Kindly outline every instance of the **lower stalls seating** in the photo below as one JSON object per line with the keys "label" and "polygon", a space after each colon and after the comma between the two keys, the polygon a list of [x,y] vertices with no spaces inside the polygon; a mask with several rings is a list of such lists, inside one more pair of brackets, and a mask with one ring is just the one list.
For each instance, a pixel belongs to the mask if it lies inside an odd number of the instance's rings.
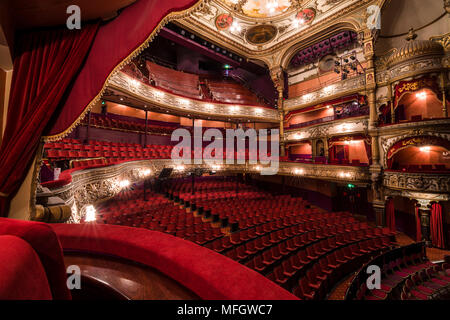
{"label": "lower stalls seating", "polygon": [[[343,212],[332,213],[312,208],[302,198],[293,198],[286,195],[274,196],[244,185],[238,188],[240,192],[228,190],[237,187],[234,181],[212,180],[196,182],[195,195],[192,195],[191,182],[183,181],[167,183],[164,196],[156,193],[148,193],[148,201],[142,201],[142,190],[135,190],[123,200],[118,199],[99,208],[101,222],[108,224],[112,223],[161,231],[186,239],[222,254],[262,274],[274,282],[303,299],[323,299],[336,282],[356,269],[372,256],[390,248],[393,244],[393,234],[386,228],[373,228],[354,219],[349,213]],[[236,216],[244,216],[245,220],[240,220],[236,230],[229,228],[234,216],[233,207],[237,208]],[[249,199],[243,195],[253,195],[252,191],[257,198]],[[250,207],[254,211],[245,211]]]}

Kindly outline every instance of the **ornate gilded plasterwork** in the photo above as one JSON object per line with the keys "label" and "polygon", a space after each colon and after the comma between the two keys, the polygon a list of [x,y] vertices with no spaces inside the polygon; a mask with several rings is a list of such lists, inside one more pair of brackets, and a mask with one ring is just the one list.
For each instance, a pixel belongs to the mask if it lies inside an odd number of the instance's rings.
{"label": "ornate gilded plasterwork", "polygon": [[383,177],[385,187],[395,189],[402,189],[410,191],[431,192],[442,193],[446,193],[450,192],[450,174],[441,174],[421,173],[389,172],[385,172]]}
{"label": "ornate gilded plasterwork", "polygon": [[297,141],[313,139],[318,138],[349,134],[366,133],[368,132],[369,116],[362,116],[364,117],[359,117],[334,121],[331,123],[324,124],[320,124],[305,128],[290,130],[285,133],[285,139],[290,142]]}
{"label": "ornate gilded plasterwork", "polygon": [[294,110],[303,108],[311,105],[318,104],[322,102],[332,100],[333,98],[359,92],[365,90],[366,84],[364,74],[359,76],[342,81],[336,83],[299,97],[288,99],[284,104],[284,109],[286,112]]}
{"label": "ornate gilded plasterwork", "polygon": [[186,98],[175,95],[144,84],[139,82],[126,74],[122,72],[118,72],[108,80],[108,88],[116,89],[125,94],[143,101],[148,104],[164,108],[164,109],[187,114],[202,116],[206,118],[209,116],[228,118],[245,118],[263,122],[279,122],[279,116],[277,110],[273,109],[255,106],[234,105],[217,103],[210,103]]}
{"label": "ornate gilded plasterwork", "polygon": [[450,119],[442,119],[440,120],[422,122],[411,122],[387,127],[379,128],[381,152],[384,166],[387,167],[387,162],[386,155],[389,149],[397,142],[409,137],[418,136],[429,136],[438,137],[450,140]]}
{"label": "ornate gilded plasterwork", "polygon": [[[304,108],[313,104],[317,104],[325,101],[334,99],[336,97],[343,96],[365,90],[366,86],[364,75],[342,81],[330,86],[325,87],[318,90],[299,97],[288,99],[285,103],[285,110],[290,111]],[[444,66],[442,62],[442,58],[436,57],[428,57],[423,58],[419,57],[415,60],[412,60],[395,66],[389,69],[385,69],[377,73],[376,76],[377,85],[381,87],[407,78],[435,72],[439,72],[443,70]],[[380,103],[385,103],[386,97],[383,99],[377,97]]]}
{"label": "ornate gilded plasterwork", "polygon": [[[173,175],[178,176],[184,173],[176,171],[176,166],[171,160],[144,160],[138,161],[128,162],[113,166],[77,171],[72,174],[72,182],[65,186],[52,190],[46,195],[49,197],[60,197],[66,204],[72,208],[72,215],[68,222],[77,223],[82,220],[86,206],[108,199],[118,194],[121,190],[120,185],[120,181],[127,180],[132,184],[143,180],[142,171],[146,169],[151,169],[151,175],[146,178],[157,176],[162,169],[168,167],[175,168]],[[334,166],[314,164],[283,163],[278,164],[280,165],[278,174],[285,175],[294,175],[309,178],[339,181],[345,182],[370,183],[370,175],[368,167],[356,167]],[[219,169],[213,168],[221,174],[231,174],[239,172],[254,173],[260,173],[258,166],[246,164],[239,165],[237,164],[231,165],[224,165]],[[200,165],[184,165],[186,171],[194,168],[203,168],[211,171],[211,167],[206,164]]]}
{"label": "ornate gilded plasterwork", "polygon": [[[177,22],[183,26],[235,52],[251,58],[261,59],[267,63],[270,68],[280,64],[285,51],[294,44],[320,30],[324,30],[331,24],[347,23],[356,27],[352,29],[362,28],[367,19],[367,14],[364,8],[370,3],[380,2],[373,0],[303,0],[299,9],[310,8],[315,10],[316,14],[314,21],[295,27],[294,19],[297,14],[297,10],[288,10],[284,13],[276,17],[266,18],[254,18],[233,13],[234,19],[241,27],[237,30],[232,28],[225,31],[218,31],[215,25],[215,19],[219,14],[230,13],[229,8],[218,0],[213,0],[205,10],[208,14],[197,12],[188,17]],[[274,40],[261,45],[252,44],[245,40],[246,30],[259,24],[270,24],[278,28],[278,34]]]}

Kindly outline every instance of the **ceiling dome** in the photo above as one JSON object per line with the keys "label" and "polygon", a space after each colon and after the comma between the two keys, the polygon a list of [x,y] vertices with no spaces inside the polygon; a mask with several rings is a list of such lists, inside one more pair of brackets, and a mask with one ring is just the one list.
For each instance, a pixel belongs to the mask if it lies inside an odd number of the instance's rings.
{"label": "ceiling dome", "polygon": [[286,12],[292,8],[292,0],[248,0],[244,1],[234,0],[222,0],[223,3],[237,11],[245,16],[253,18],[268,18],[277,16],[282,14]]}
{"label": "ceiling dome", "polygon": [[411,41],[408,41],[405,46],[404,46],[393,53],[388,60],[388,65],[393,66],[409,60],[415,58],[426,56],[438,56],[444,54],[444,50],[442,46],[438,43],[433,41],[427,40],[415,40]]}

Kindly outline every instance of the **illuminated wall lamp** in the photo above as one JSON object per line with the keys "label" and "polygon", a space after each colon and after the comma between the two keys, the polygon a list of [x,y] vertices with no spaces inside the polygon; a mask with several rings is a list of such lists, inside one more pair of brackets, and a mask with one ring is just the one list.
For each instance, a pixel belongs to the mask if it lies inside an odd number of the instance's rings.
{"label": "illuminated wall lamp", "polygon": [[128,180],[123,180],[119,182],[119,187],[122,189],[128,187],[130,185],[130,181]]}
{"label": "illuminated wall lamp", "polygon": [[146,177],[150,175],[151,174],[151,170],[149,169],[142,169],[144,170],[140,170],[140,175],[144,177]]}
{"label": "illuminated wall lamp", "polygon": [[421,99],[426,99],[427,95],[427,93],[423,91],[423,92],[416,93],[416,98]]}
{"label": "illuminated wall lamp", "polygon": [[298,168],[294,169],[294,174],[299,175],[304,174],[304,170],[303,169],[299,169]]}
{"label": "illuminated wall lamp", "polygon": [[183,165],[180,165],[176,166],[175,170],[180,171],[181,172],[185,170],[185,167]]}
{"label": "illuminated wall lamp", "polygon": [[86,208],[85,222],[92,222],[96,221],[96,210],[93,205],[88,205]]}

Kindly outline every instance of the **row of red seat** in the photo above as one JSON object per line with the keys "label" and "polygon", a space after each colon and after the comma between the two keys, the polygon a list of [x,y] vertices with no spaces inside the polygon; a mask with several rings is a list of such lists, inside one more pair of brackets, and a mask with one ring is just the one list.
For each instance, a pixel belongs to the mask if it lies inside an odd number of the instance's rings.
{"label": "row of red seat", "polygon": [[257,105],[261,105],[261,103],[256,95],[248,89],[241,85],[237,83],[228,81],[217,81],[209,80],[205,82],[213,99],[219,101],[223,102],[240,104]]}
{"label": "row of red seat", "polygon": [[[44,146],[44,156],[52,161],[65,160],[72,160],[94,158],[106,158],[107,161],[101,160],[93,162],[95,163],[86,162],[87,165],[100,163],[100,161],[105,164],[115,163],[119,161],[143,159],[166,159],[171,158],[172,146],[166,145],[147,145],[144,147],[138,144],[113,143],[94,141],[90,140],[87,144],[83,144],[81,140],[71,139],[63,142],[47,143]],[[73,167],[84,166],[84,164],[75,166]]]}
{"label": "row of red seat", "polygon": [[162,195],[147,191],[146,196],[146,200],[143,199],[143,191],[139,189],[132,191],[128,191],[125,197],[116,198],[99,207],[99,222],[110,224],[124,225],[134,227],[146,228],[151,230],[164,232],[190,240],[195,241],[203,238],[203,242],[210,241],[223,236],[222,231],[218,228],[213,228],[210,223],[203,222],[200,217],[194,217],[191,213],[187,213],[185,209],[180,208],[164,197]]}
{"label": "row of red seat", "polygon": [[[392,246],[391,236],[382,236],[370,239],[363,237],[359,240],[349,245],[342,246],[338,248],[333,248],[315,259],[306,273],[303,277],[294,280],[298,280],[298,286],[294,289],[293,293],[300,298],[310,300],[320,300],[325,298],[330,289],[334,286],[345,276],[360,265],[364,261],[369,260],[372,255],[384,251],[388,251]],[[277,279],[275,273],[275,280]]]}
{"label": "row of red seat", "polygon": [[[347,267],[356,261],[352,257],[359,257],[375,250],[380,250],[392,245],[389,240],[392,235],[388,229],[371,228],[365,223],[358,222],[347,212],[330,213],[320,209],[311,208],[305,200],[285,195],[275,196],[243,184],[216,178],[197,182],[192,196],[192,183],[188,181],[171,181],[166,184],[166,196],[151,193],[152,201],[138,200],[142,195],[142,190],[133,191],[135,195],[131,199],[113,202],[100,210],[103,222],[142,227],[169,233],[197,243],[229,257],[259,272],[303,298],[308,298],[308,294],[317,297],[323,297],[336,279],[336,274],[317,288],[313,288],[317,277],[329,263],[345,260],[346,272],[352,271]],[[240,222],[236,231],[226,236],[227,227],[235,220]],[[313,291],[299,291],[300,281]],[[215,223],[221,221],[224,235]]]}
{"label": "row of red seat", "polygon": [[402,290],[401,297],[402,300],[432,300],[434,299],[439,300],[443,297],[450,297],[450,263],[440,263],[421,270],[410,276],[406,280]]}
{"label": "row of red seat", "polygon": [[177,94],[192,98],[200,99],[202,98],[200,89],[199,80],[199,76],[194,74],[186,73],[178,71],[158,65],[149,61],[146,61],[146,65],[150,75],[150,81],[157,86],[170,91]]}
{"label": "row of red seat", "polygon": [[171,135],[175,128],[171,126],[161,126],[149,124],[146,129],[145,123],[136,121],[122,120],[117,120],[107,116],[108,115],[104,115],[93,113],[91,113],[90,118],[86,116],[83,120],[82,124],[97,127],[111,129],[117,129],[144,133],[147,131],[148,134],[161,135]]}

